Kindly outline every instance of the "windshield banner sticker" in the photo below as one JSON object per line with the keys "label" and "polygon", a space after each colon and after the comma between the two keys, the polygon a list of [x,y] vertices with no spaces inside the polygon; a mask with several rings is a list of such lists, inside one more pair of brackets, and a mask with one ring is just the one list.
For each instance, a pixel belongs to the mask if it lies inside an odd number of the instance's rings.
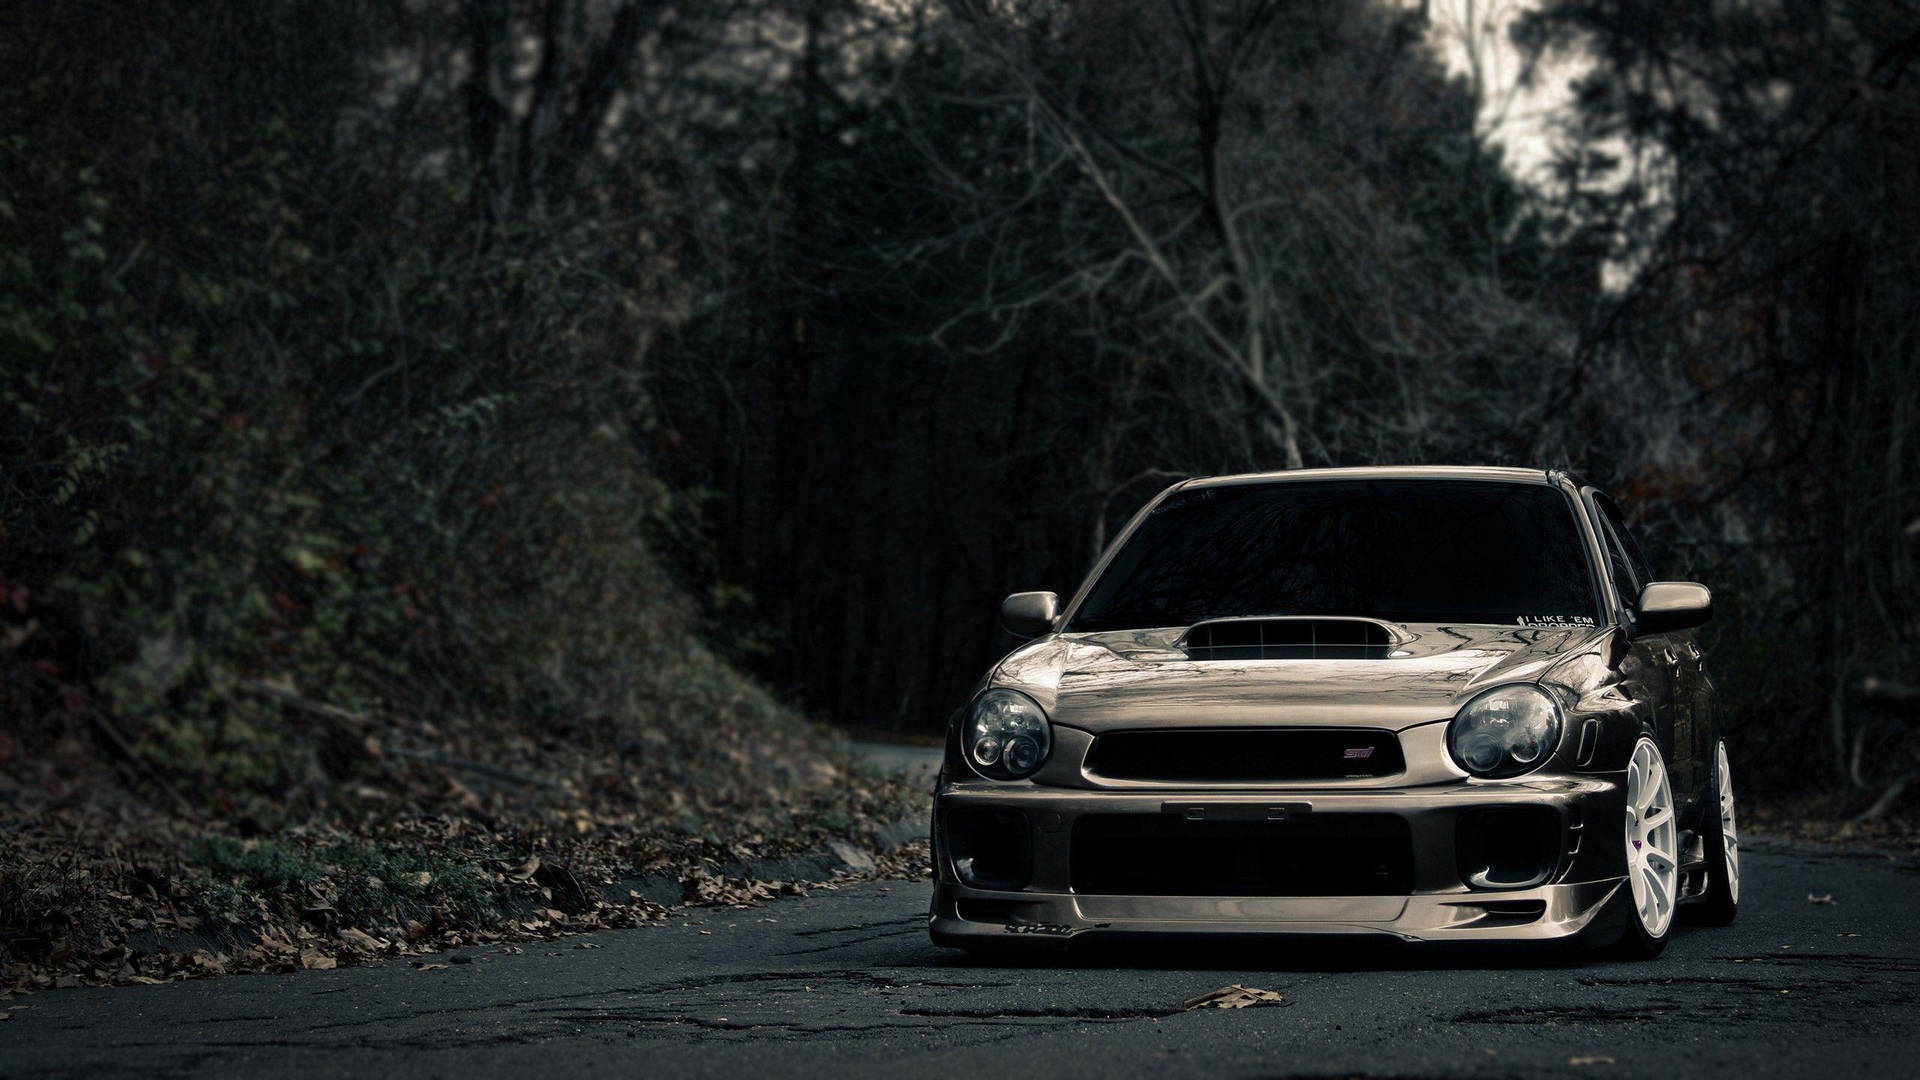
{"label": "windshield banner sticker", "polygon": [[1516,617],[1516,624],[1527,627],[1559,628],[1584,627],[1589,629],[1597,624],[1592,617],[1581,615],[1521,615]]}

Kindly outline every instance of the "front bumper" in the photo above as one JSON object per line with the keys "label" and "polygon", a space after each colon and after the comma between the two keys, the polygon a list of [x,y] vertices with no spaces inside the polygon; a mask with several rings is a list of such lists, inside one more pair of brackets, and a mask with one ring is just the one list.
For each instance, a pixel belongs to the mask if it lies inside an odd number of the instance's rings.
{"label": "front bumper", "polygon": [[[980,782],[943,783],[936,795],[934,811],[936,881],[929,930],[937,945],[965,948],[1054,947],[1099,940],[1194,935],[1355,939],[1412,944],[1527,943],[1576,947],[1616,938],[1624,916],[1624,778],[1614,775],[1490,782],[1477,781],[1360,791],[1095,792]],[[1343,822],[1364,823],[1355,836],[1379,835],[1378,822],[1388,822],[1405,860],[1382,868],[1358,895],[1321,895],[1352,888],[1357,879],[1346,864],[1314,888],[1313,865],[1278,868],[1288,895],[1264,895],[1244,877],[1192,877],[1185,879],[1233,895],[1203,894],[1154,877],[1149,865],[1135,878],[1089,869],[1097,831],[1103,859],[1125,854],[1128,826],[1137,825],[1143,862],[1178,853],[1166,840],[1187,830],[1209,854],[1232,850],[1246,838],[1283,837],[1311,822],[1314,846],[1297,849],[1339,864]],[[984,811],[1025,838],[1024,878],[1012,887],[984,887],[967,859],[972,885],[956,867],[957,823],[976,820]],[[1522,820],[1542,839],[1537,869],[1480,871],[1482,833]],[[1125,892],[1114,881],[1152,881],[1148,890]],[[1248,853],[1254,864],[1271,855]]]}

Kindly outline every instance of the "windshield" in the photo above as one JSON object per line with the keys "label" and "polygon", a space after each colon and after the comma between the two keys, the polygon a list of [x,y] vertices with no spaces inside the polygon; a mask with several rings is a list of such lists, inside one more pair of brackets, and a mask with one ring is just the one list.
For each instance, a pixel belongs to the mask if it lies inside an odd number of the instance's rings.
{"label": "windshield", "polygon": [[1105,569],[1072,620],[1071,630],[1092,631],[1179,626],[1219,617],[1301,615],[1363,616],[1398,622],[1499,623],[1513,625],[1596,625],[1597,605],[1571,502],[1559,489],[1541,484],[1463,480],[1284,481],[1204,487],[1175,492],[1145,519]]}

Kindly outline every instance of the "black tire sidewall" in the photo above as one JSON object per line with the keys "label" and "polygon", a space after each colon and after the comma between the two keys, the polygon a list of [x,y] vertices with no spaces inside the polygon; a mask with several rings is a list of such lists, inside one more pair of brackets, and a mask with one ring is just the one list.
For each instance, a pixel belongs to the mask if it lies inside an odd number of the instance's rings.
{"label": "black tire sidewall", "polygon": [[[1704,896],[1690,909],[1691,920],[1706,925],[1725,925],[1734,921],[1738,908],[1738,900],[1733,896],[1727,866],[1725,840],[1718,804],[1721,779],[1719,763],[1725,740],[1716,741],[1711,793],[1712,801],[1703,833],[1708,880]],[[1737,792],[1735,806],[1737,816]]]}

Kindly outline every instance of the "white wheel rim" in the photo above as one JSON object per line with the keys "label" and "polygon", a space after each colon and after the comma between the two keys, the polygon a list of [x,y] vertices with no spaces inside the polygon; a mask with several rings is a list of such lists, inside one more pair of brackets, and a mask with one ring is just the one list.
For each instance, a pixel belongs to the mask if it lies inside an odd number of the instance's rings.
{"label": "white wheel rim", "polygon": [[1717,743],[1715,769],[1720,825],[1729,898],[1737,903],[1740,889],[1739,851],[1734,793],[1731,782],[1729,763],[1725,743]]}
{"label": "white wheel rim", "polygon": [[1677,834],[1671,787],[1666,769],[1656,745],[1649,739],[1641,738],[1634,750],[1628,766],[1625,832],[1628,881],[1643,930],[1657,939],[1667,931],[1673,917],[1678,883]]}

